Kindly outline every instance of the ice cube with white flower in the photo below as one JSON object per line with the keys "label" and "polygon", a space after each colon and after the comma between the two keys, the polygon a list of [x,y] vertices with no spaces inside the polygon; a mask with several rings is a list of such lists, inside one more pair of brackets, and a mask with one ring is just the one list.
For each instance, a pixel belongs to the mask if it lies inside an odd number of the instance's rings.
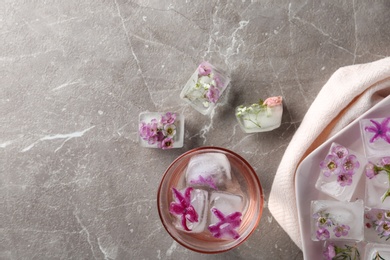
{"label": "ice cube with white flower", "polygon": [[200,64],[197,69],[192,75],[183,88],[182,92],[180,94],[180,98],[188,103],[199,112],[205,115],[210,114],[213,109],[230,82],[230,77],[226,72],[219,68],[205,61]]}
{"label": "ice cube with white flower", "polygon": [[351,240],[360,241],[364,239],[363,219],[364,205],[363,200],[360,199],[353,202],[349,202],[328,200],[315,200],[311,202],[311,237],[313,241],[330,240],[328,239],[337,240]]}
{"label": "ice cube with white flower", "polygon": [[364,156],[337,143],[332,143],[331,146],[326,155],[319,165],[319,175],[315,187],[322,192],[340,201],[350,201],[354,193],[363,173],[363,167],[366,161]]}
{"label": "ice cube with white flower", "polygon": [[238,122],[241,129],[246,133],[264,132],[272,130],[278,128],[281,124],[283,111],[282,98],[281,96],[267,98],[265,101],[260,100],[260,102],[247,106],[241,105],[235,108],[235,112],[236,118]]}
{"label": "ice cube with white flower", "polygon": [[208,188],[213,190],[217,190],[221,187],[225,187],[227,181],[231,181],[231,166],[229,160],[225,154],[221,153],[203,153],[191,157],[186,170],[186,182],[187,186],[190,186]]}
{"label": "ice cube with white flower", "polygon": [[365,166],[364,172],[365,171],[366,178],[365,191],[366,189],[365,198],[366,206],[372,208],[379,208],[386,209],[390,210],[390,157],[379,157],[377,158],[371,158]]}
{"label": "ice cube with white flower", "polygon": [[389,117],[379,118],[375,118],[363,119],[359,120],[362,141],[364,149],[365,154],[367,158],[375,157],[388,156],[390,148],[390,115]]}

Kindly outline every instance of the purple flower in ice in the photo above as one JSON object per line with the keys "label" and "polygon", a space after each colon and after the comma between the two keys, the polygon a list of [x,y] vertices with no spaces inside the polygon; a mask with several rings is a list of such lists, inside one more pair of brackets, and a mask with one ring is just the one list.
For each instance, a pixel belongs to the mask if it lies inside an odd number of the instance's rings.
{"label": "purple flower in ice", "polygon": [[379,222],[377,228],[376,228],[378,233],[379,233],[384,236],[389,236],[390,234],[390,222],[385,220]]}
{"label": "purple flower in ice", "polygon": [[379,222],[383,220],[385,215],[383,211],[384,210],[378,209],[372,209],[367,213],[365,214],[365,218],[369,220],[370,220],[375,223],[375,222]]}
{"label": "purple flower in ice", "polygon": [[153,134],[150,129],[150,125],[145,123],[146,122],[142,122],[141,124],[140,122],[139,129],[139,133],[142,139],[147,140],[153,135]]}
{"label": "purple flower in ice", "polygon": [[325,158],[325,160],[320,162],[320,167],[323,173],[326,177],[329,177],[332,173],[337,175],[338,174],[341,172],[341,168],[342,168],[340,164],[341,162],[339,158],[336,155],[332,154],[328,154]]}
{"label": "purple flower in ice", "polygon": [[333,232],[334,231],[336,237],[345,236],[349,235],[348,234],[349,229],[350,231],[350,227],[347,225],[341,224],[343,225],[338,225],[334,228]]}
{"label": "purple flower in ice", "polygon": [[369,162],[365,167],[365,172],[366,176],[370,179],[374,178],[378,173],[379,175],[380,169],[381,171],[380,167],[377,166],[371,162]]}
{"label": "purple flower in ice", "polygon": [[323,253],[324,256],[326,260],[332,260],[336,255],[335,248],[334,244],[330,243],[325,249]]}
{"label": "purple flower in ice", "polygon": [[241,223],[241,219],[242,213],[238,212],[234,212],[225,216],[221,211],[214,207],[211,210],[214,215],[219,219],[219,222],[209,225],[208,228],[212,235],[217,238],[221,238],[222,236],[227,235],[231,236],[234,240],[240,238],[238,232],[234,229],[238,228]]}
{"label": "purple flower in ice", "polygon": [[168,137],[166,138],[164,138],[161,142],[161,148],[165,150],[165,149],[169,149],[173,147],[174,141],[172,138]]}
{"label": "purple flower in ice", "polygon": [[193,189],[189,186],[184,192],[184,194],[180,193],[177,189],[173,188],[172,189],[175,196],[176,200],[175,202],[171,202],[169,210],[171,214],[180,216],[181,218],[181,223],[183,227],[186,231],[192,231],[188,228],[187,224],[187,220],[192,223],[197,222],[198,222],[198,215],[194,208],[191,204],[191,193]]}
{"label": "purple flower in ice", "polygon": [[210,64],[207,62],[202,62],[198,67],[198,75],[201,76],[207,76],[211,73],[212,69],[211,64]]}
{"label": "purple flower in ice", "polygon": [[340,159],[345,158],[349,153],[348,149],[345,147],[341,145],[336,145],[332,146],[330,153],[335,155]]}
{"label": "purple flower in ice", "polygon": [[365,127],[365,131],[369,132],[374,133],[374,136],[370,139],[370,143],[372,143],[376,141],[377,139],[381,138],[390,144],[390,117],[386,118],[380,123],[374,120],[370,120],[370,122],[374,125]]}
{"label": "purple flower in ice", "polygon": [[344,187],[345,186],[350,186],[352,183],[353,178],[351,174],[346,173],[342,173],[337,176],[337,181],[340,185],[340,186]]}
{"label": "purple flower in ice", "polygon": [[215,85],[210,85],[210,87],[207,92],[206,95],[206,96],[210,102],[215,103],[218,101],[220,93],[219,89],[214,86]]}
{"label": "purple flower in ice", "polygon": [[350,174],[354,174],[354,170],[359,168],[360,166],[360,164],[355,155],[349,155],[344,158],[342,166],[344,171],[345,172]]}
{"label": "purple flower in ice", "polygon": [[167,112],[166,114],[161,117],[161,123],[165,125],[166,124],[172,124],[174,123],[176,119],[176,115],[175,113]]}
{"label": "purple flower in ice", "polygon": [[316,238],[319,240],[325,240],[330,238],[330,234],[328,230],[325,228],[321,228],[317,230],[316,233]]}
{"label": "purple flower in ice", "polygon": [[198,180],[191,180],[190,183],[195,184],[205,184],[216,190],[218,189],[215,183],[213,178],[210,176],[209,176],[206,178],[205,178],[202,176],[200,174]]}

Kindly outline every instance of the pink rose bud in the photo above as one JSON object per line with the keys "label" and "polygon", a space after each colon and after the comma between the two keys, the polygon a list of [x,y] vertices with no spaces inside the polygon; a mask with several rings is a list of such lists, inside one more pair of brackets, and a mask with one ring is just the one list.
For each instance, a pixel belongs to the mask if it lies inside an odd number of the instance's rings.
{"label": "pink rose bud", "polygon": [[263,103],[263,104],[269,106],[267,107],[272,107],[277,106],[281,104],[282,104],[282,96],[278,96],[274,97],[270,97],[266,99]]}

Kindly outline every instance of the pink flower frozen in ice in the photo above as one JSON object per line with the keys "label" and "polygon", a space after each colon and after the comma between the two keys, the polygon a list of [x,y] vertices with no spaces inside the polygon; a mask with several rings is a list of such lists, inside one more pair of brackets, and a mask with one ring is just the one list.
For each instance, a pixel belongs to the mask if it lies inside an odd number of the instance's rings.
{"label": "pink flower frozen in ice", "polygon": [[336,237],[347,236],[348,234],[349,229],[350,231],[350,227],[347,225],[341,224],[343,225],[338,225],[334,228],[333,232],[334,231]]}
{"label": "pink flower frozen in ice", "polygon": [[266,99],[263,103],[263,105],[267,105],[269,107],[273,107],[278,106],[282,104],[282,96],[276,96],[274,97],[270,97]]}
{"label": "pink flower frozen in ice", "polygon": [[211,64],[205,61],[201,63],[198,68],[198,75],[201,76],[207,76],[211,73],[212,69]]}
{"label": "pink flower frozen in ice", "polygon": [[186,231],[191,231],[188,227],[187,225],[187,221],[192,222],[190,223],[198,222],[198,215],[196,211],[192,205],[191,204],[191,193],[193,189],[194,188],[188,187],[184,192],[184,194],[183,194],[173,187],[172,190],[175,196],[176,200],[175,202],[171,202],[169,210],[171,214],[180,216],[181,218],[181,223],[183,227]]}
{"label": "pink flower frozen in ice", "polygon": [[210,87],[207,92],[206,95],[206,96],[210,102],[215,103],[218,101],[220,94],[220,93],[219,89],[212,85],[210,85]]}
{"label": "pink flower frozen in ice", "polygon": [[238,228],[241,223],[241,219],[242,213],[238,212],[234,212],[225,216],[221,211],[214,207],[211,210],[213,213],[220,221],[217,223],[209,225],[208,229],[212,234],[215,238],[220,238],[225,235],[229,235],[230,236],[234,239],[238,239],[240,237],[239,236],[238,232],[234,229]]}

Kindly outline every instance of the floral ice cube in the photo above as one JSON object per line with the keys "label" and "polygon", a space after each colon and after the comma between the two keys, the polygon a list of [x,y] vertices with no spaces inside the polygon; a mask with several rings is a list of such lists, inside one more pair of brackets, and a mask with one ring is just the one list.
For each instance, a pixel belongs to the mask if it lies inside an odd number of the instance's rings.
{"label": "floral ice cube", "polygon": [[181,230],[194,233],[199,233],[204,231],[206,227],[209,200],[208,202],[208,192],[203,190],[195,189],[189,187],[185,189],[180,191],[179,191],[174,188],[172,188],[175,199],[170,205],[170,213],[176,217],[175,227]]}
{"label": "floral ice cube", "polygon": [[247,106],[241,105],[236,108],[235,112],[236,118],[239,124],[241,129],[246,133],[263,132],[270,131],[277,128],[281,125],[282,116],[283,112],[282,97],[278,96],[276,97],[270,97],[264,101],[260,100],[260,102]]}
{"label": "floral ice cube", "polygon": [[225,192],[212,192],[210,198],[210,209],[211,211],[210,224],[208,228],[214,237],[224,239],[238,239],[239,237],[238,229],[241,223],[241,218],[243,210],[245,205],[243,197],[238,195],[232,194]]}
{"label": "floral ice cube", "polygon": [[313,241],[328,240],[330,239],[335,240],[353,240],[358,241],[362,240],[364,236],[363,223],[363,213],[364,211],[363,200],[358,200],[354,202],[348,202],[324,200],[316,200],[311,202],[311,237]]}
{"label": "floral ice cube", "polygon": [[389,183],[390,175],[390,157],[383,157],[381,158],[371,158],[369,162],[366,165],[364,170],[366,177],[366,189],[365,198],[366,206],[374,208],[390,209],[390,181]]}
{"label": "floral ice cube", "polygon": [[179,148],[183,147],[184,139],[184,116],[180,114],[176,113],[166,112],[168,113],[154,112],[144,112],[139,115],[139,142],[141,146],[151,148],[160,148],[162,149]]}
{"label": "floral ice cube", "polygon": [[365,154],[367,158],[384,156],[389,156],[390,146],[390,116],[386,118],[363,119],[359,121],[360,125],[361,135]]}
{"label": "floral ice cube", "polygon": [[390,247],[387,245],[375,243],[368,243],[365,248],[365,254],[364,259],[375,260],[379,260],[390,259]]}
{"label": "floral ice cube", "polygon": [[217,190],[219,187],[224,185],[226,181],[231,180],[231,166],[227,156],[221,153],[204,153],[191,157],[186,170],[186,178],[187,186],[205,187]]}
{"label": "floral ice cube", "polygon": [[363,172],[363,166],[366,160],[362,155],[350,150],[343,146],[333,142],[326,156],[319,166],[320,170],[319,176],[315,185],[316,188],[326,194],[340,201],[350,201],[355,191]]}
{"label": "floral ice cube", "polygon": [[361,244],[345,241],[327,241],[324,243],[323,252],[323,259],[325,260],[336,259],[352,259],[359,260],[361,259],[362,251],[362,246]]}
{"label": "floral ice cube", "polygon": [[390,210],[381,209],[375,208],[367,208],[364,215],[365,227],[365,240],[373,242],[384,243],[390,244]]}
{"label": "floral ice cube", "polygon": [[184,87],[180,95],[181,98],[202,114],[206,115],[211,113],[222,94],[227,87],[230,81],[230,77],[223,71],[207,62],[202,62],[197,69],[193,74]]}

